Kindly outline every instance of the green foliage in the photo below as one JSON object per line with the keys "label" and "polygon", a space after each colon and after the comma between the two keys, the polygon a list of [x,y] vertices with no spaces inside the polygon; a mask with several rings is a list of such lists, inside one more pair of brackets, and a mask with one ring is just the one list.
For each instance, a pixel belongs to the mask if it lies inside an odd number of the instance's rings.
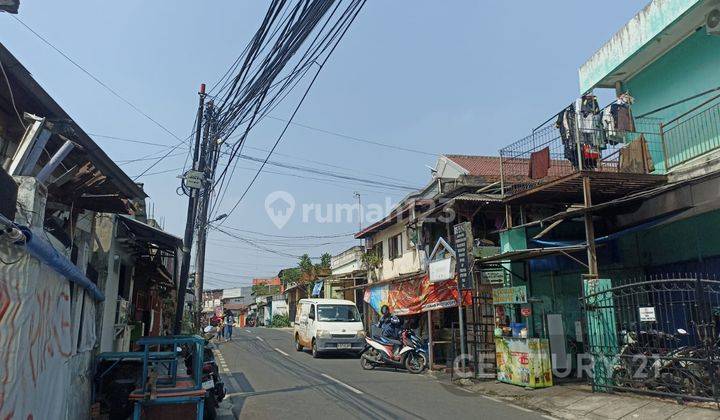
{"label": "green foliage", "polygon": [[295,267],[297,268],[292,268],[284,269],[281,276],[281,281],[286,287],[292,285],[296,284],[300,281],[301,275],[301,271],[299,267]]}
{"label": "green foliage", "polygon": [[269,295],[270,293],[270,286],[268,285],[262,284],[252,285],[252,293],[256,295],[256,296]]}
{"label": "green foliage", "polygon": [[272,319],[271,324],[270,326],[276,328],[289,327],[290,325],[290,321],[288,315],[274,315]]}
{"label": "green foliage", "polygon": [[362,259],[363,263],[369,268],[376,268],[380,266],[382,262],[382,259],[375,250],[369,250],[363,254]]}
{"label": "green foliage", "polygon": [[314,270],[314,266],[311,259],[308,254],[304,254],[300,257],[299,261],[298,266],[302,272],[302,274],[309,275],[307,274],[312,274]]}
{"label": "green foliage", "polygon": [[319,268],[322,268],[329,269],[331,264],[331,255],[328,253],[323,253],[321,256],[320,265],[319,263]]}

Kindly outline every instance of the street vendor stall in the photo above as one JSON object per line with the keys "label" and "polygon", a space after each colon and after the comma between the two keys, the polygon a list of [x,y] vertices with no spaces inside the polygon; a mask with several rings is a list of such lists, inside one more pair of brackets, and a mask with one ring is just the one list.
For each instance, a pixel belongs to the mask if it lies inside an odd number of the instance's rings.
{"label": "street vendor stall", "polygon": [[530,337],[527,320],[532,314],[531,308],[528,304],[526,285],[510,287],[500,287],[493,289],[493,302],[495,306],[495,339],[496,349],[497,379],[502,382],[534,388],[553,386],[549,343],[547,339]]}

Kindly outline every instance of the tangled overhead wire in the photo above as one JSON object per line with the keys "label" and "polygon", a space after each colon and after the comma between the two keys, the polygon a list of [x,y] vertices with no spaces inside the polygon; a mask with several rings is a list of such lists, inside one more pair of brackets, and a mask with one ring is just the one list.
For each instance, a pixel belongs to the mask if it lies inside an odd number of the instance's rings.
{"label": "tangled overhead wire", "polygon": [[[216,120],[218,142],[226,149],[221,153],[228,156],[213,184],[212,191],[214,196],[210,214],[214,214],[226,191],[248,135],[253,128],[288,96],[308,75],[312,76],[293,114],[297,112],[320,71],[351,25],[365,3],[365,0],[301,0],[297,1],[273,0],[270,5],[260,26],[250,42],[223,77],[212,87],[209,93],[215,99],[218,112]],[[255,181],[288,127],[285,128],[276,141],[242,195],[228,213],[232,213]]]}

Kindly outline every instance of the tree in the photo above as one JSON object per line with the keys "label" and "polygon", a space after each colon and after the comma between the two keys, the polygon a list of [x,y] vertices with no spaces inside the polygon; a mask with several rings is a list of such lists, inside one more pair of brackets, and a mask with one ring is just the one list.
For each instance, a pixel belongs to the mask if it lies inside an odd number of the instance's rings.
{"label": "tree", "polygon": [[257,284],[252,286],[252,293],[257,296],[268,295],[270,294],[270,289],[269,285],[263,284]]}
{"label": "tree", "polygon": [[319,267],[322,268],[329,269],[331,265],[331,255],[328,253],[323,253],[321,256]]}
{"label": "tree", "polygon": [[299,267],[289,268],[282,270],[282,273],[280,277],[281,281],[286,288],[292,285],[296,284],[300,281],[301,275],[301,271]]}

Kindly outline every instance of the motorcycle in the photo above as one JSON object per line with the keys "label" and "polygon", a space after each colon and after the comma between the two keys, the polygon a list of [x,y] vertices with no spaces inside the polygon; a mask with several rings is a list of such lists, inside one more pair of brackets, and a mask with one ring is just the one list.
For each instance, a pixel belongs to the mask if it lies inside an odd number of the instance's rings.
{"label": "motorcycle", "polygon": [[366,370],[371,370],[378,366],[396,367],[402,367],[414,374],[420,374],[428,365],[427,349],[425,343],[409,329],[405,329],[400,333],[402,346],[398,349],[395,348],[396,344],[389,340],[383,337],[366,337],[366,344],[365,348],[360,355],[361,367]]}
{"label": "motorcycle", "polygon": [[[219,370],[213,350],[215,346],[210,340],[215,336],[217,328],[208,325],[204,330],[203,338],[206,340],[203,348],[202,385],[206,392],[204,408],[204,419],[213,420],[216,418],[216,411],[226,394],[224,383],[219,374]],[[190,374],[193,366],[193,356],[190,352],[185,355],[185,363],[188,374]]]}

